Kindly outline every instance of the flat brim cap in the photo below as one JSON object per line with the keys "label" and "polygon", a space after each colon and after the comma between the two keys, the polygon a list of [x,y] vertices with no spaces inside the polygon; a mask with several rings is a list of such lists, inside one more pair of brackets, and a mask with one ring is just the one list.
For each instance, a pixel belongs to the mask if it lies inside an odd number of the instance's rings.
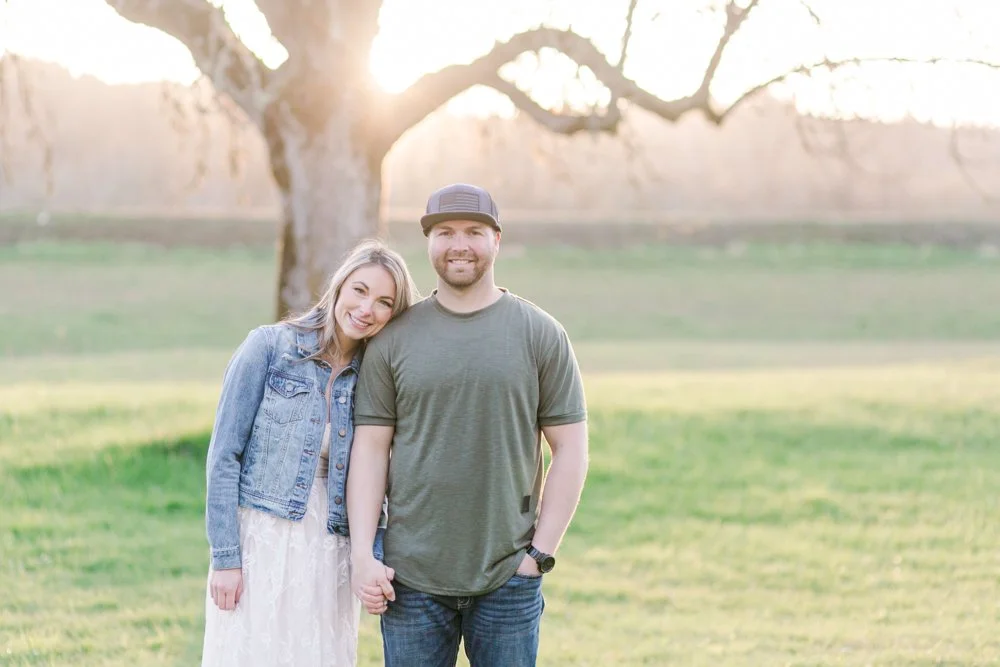
{"label": "flat brim cap", "polygon": [[459,220],[466,220],[482,222],[490,225],[498,231],[502,231],[497,207],[491,195],[481,187],[465,184],[452,184],[432,193],[428,200],[425,214],[420,220],[424,235],[428,235],[432,226],[441,222]]}

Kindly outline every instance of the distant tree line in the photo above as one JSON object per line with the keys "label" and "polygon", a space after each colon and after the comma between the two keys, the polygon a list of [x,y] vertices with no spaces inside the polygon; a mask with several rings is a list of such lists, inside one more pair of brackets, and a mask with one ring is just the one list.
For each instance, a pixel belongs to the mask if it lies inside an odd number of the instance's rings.
{"label": "distant tree line", "polygon": [[[868,218],[905,220],[935,218],[992,219],[1000,217],[1000,202],[989,194],[1000,190],[1000,131],[940,128],[910,120],[889,125],[859,120],[840,122],[799,116],[792,106],[762,96],[719,128],[693,116],[670,125],[639,111],[631,112],[618,136],[554,135],[527,118],[457,118],[438,110],[401,139],[388,155],[384,195],[391,217],[409,216],[421,207],[428,192],[448,181],[467,180],[488,185],[510,217],[621,220],[683,218],[739,220],[743,219]],[[21,75],[31,77],[33,120],[42,137],[30,137],[28,118],[16,100],[8,108],[1,157],[0,210],[56,210],[275,216],[279,204],[260,139],[243,129],[239,114],[216,100],[205,87],[184,88],[166,84],[111,86],[91,77],[74,78],[55,64],[31,63]],[[51,166],[45,166],[39,140],[51,146]]]}

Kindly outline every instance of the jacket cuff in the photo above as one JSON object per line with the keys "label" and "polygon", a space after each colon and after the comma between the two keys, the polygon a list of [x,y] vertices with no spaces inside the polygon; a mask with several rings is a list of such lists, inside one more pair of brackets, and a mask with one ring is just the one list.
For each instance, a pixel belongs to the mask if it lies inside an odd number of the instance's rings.
{"label": "jacket cuff", "polygon": [[213,570],[232,569],[241,567],[241,555],[238,546],[233,548],[217,549],[213,549],[211,553],[211,566]]}

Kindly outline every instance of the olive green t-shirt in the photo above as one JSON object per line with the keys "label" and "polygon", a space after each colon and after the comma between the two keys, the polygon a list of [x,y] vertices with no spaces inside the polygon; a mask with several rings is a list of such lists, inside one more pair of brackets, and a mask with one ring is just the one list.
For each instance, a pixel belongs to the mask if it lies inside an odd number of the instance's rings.
{"label": "olive green t-shirt", "polygon": [[442,307],[433,294],[388,324],[367,346],[359,377],[355,413],[355,424],[394,426],[387,486],[388,525],[385,537],[385,560],[402,584],[427,593],[458,596],[479,595],[498,588],[514,574],[533,535],[543,474],[540,427],[577,423],[587,419],[582,379],[567,333],[557,321],[534,304],[506,292],[494,304],[473,313],[455,313]]}

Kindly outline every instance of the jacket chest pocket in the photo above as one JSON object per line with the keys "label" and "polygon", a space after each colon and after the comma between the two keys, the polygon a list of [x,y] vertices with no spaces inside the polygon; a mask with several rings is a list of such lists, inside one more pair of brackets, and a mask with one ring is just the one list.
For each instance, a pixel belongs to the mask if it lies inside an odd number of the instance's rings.
{"label": "jacket chest pocket", "polygon": [[301,420],[304,416],[309,403],[309,398],[313,384],[311,379],[296,376],[272,369],[268,374],[267,382],[270,396],[270,415],[274,421],[280,424],[285,424]]}

